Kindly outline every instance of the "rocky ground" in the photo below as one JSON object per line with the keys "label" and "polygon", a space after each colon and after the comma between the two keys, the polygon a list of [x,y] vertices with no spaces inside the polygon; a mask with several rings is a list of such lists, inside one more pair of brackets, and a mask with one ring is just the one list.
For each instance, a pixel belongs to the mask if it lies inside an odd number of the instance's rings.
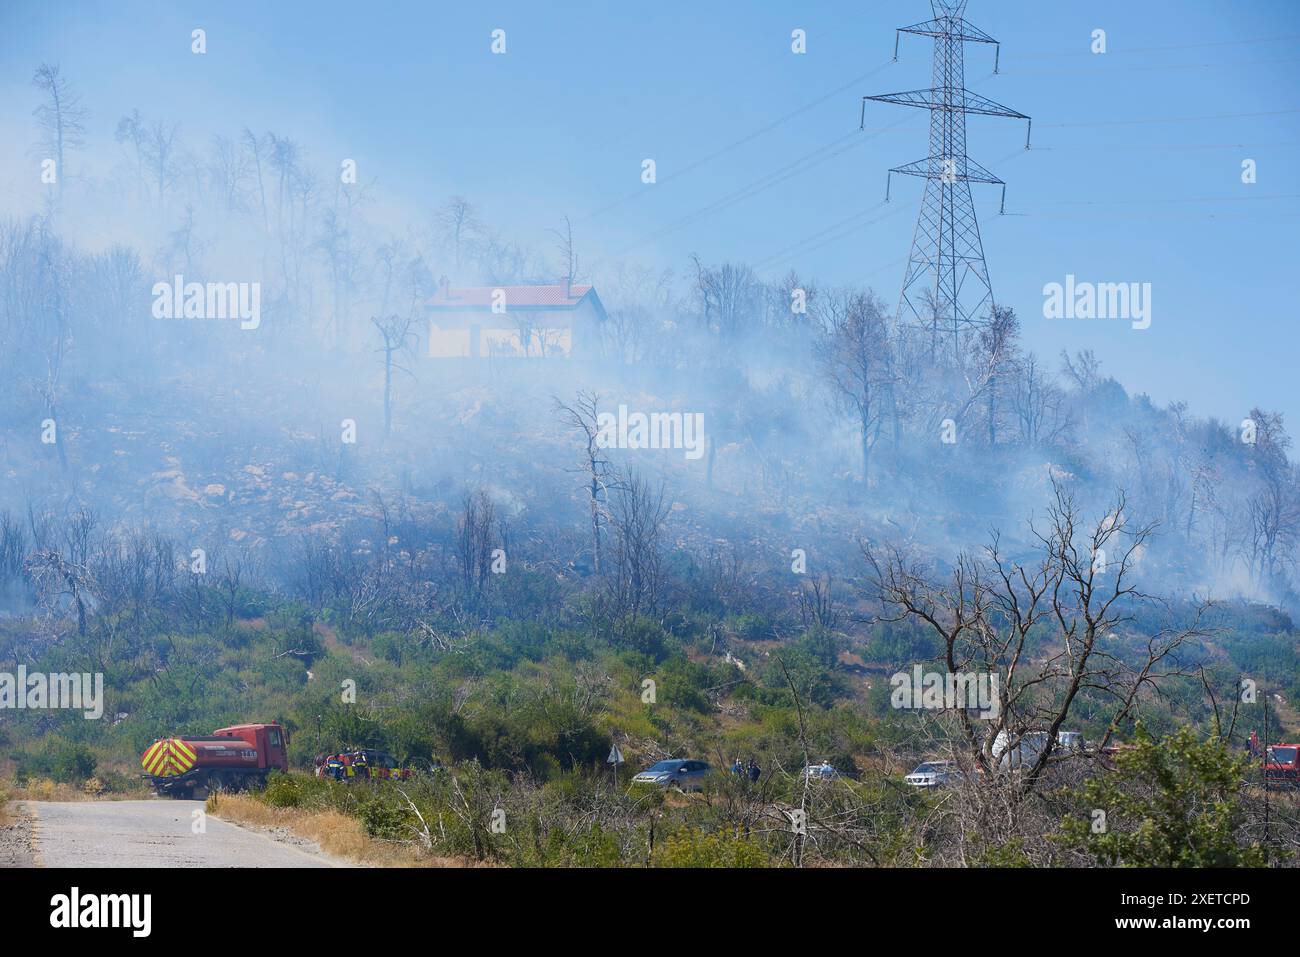
{"label": "rocky ground", "polygon": [[4,808],[4,816],[0,823],[0,868],[25,868],[35,866],[32,842],[33,821],[32,816],[23,805],[11,803]]}

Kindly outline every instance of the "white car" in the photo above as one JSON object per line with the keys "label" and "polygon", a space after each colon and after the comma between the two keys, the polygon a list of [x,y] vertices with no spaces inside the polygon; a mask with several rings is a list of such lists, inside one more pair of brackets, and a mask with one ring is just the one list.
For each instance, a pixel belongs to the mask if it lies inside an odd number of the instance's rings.
{"label": "white car", "polygon": [[805,776],[809,781],[818,780],[833,780],[837,779],[841,776],[837,770],[827,762],[823,762],[819,764],[808,765],[804,770]]}
{"label": "white car", "polygon": [[953,761],[929,761],[921,764],[910,774],[905,777],[906,783],[912,786],[922,788],[932,788],[960,780],[963,774]]}

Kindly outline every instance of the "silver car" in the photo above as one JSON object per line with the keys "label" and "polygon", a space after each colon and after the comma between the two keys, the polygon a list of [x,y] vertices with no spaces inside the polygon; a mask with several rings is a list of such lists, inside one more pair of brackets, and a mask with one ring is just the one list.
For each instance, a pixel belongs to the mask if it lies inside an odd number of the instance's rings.
{"label": "silver car", "polygon": [[932,788],[960,780],[963,774],[953,761],[929,761],[921,764],[910,774],[905,777],[906,783],[912,786],[922,788]]}
{"label": "silver car", "polygon": [[686,759],[670,759],[660,761],[633,777],[633,783],[652,784],[662,787],[676,787],[683,791],[698,791],[703,789],[704,782],[711,771],[710,765],[702,761]]}

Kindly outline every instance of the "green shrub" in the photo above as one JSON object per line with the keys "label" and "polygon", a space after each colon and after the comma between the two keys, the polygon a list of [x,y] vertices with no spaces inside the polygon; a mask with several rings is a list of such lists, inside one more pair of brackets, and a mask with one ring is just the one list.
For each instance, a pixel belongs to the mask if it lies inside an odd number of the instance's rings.
{"label": "green shrub", "polygon": [[366,833],[373,838],[391,840],[409,836],[408,817],[407,811],[403,808],[377,800],[363,805],[360,816]]}
{"label": "green shrub", "polygon": [[69,744],[63,746],[56,751],[53,767],[53,775],[55,780],[62,783],[81,783],[94,775],[98,762],[96,756],[83,744]]}
{"label": "green shrub", "polygon": [[770,619],[763,615],[751,613],[747,613],[736,616],[733,627],[737,636],[743,640],[752,641],[767,639],[773,637],[773,627]]}
{"label": "green shrub", "polygon": [[1107,827],[1096,833],[1089,814],[1066,815],[1056,840],[1092,856],[1099,866],[1162,867],[1257,867],[1267,865],[1266,851],[1255,839],[1249,827],[1241,787],[1252,766],[1250,757],[1232,751],[1225,740],[1213,736],[1202,741],[1194,730],[1185,726],[1158,741],[1141,721],[1136,727],[1132,746],[1115,756],[1115,773],[1086,781],[1078,793],[1084,808],[1105,810]]}
{"label": "green shrub", "polygon": [[42,753],[24,753],[14,755],[15,765],[15,780],[21,785],[33,779],[53,778],[52,759],[50,755]]}
{"label": "green shrub", "polygon": [[15,773],[16,780],[22,783],[34,778],[49,778],[58,783],[80,784],[94,775],[98,762],[96,756],[85,745],[63,743],[51,748],[37,752],[20,754],[17,758]]}
{"label": "green shrub", "polygon": [[661,867],[694,868],[718,868],[763,867],[769,864],[768,855],[762,847],[751,841],[727,837],[719,834],[707,834],[695,828],[686,828],[669,838],[655,855],[654,864]]}
{"label": "green shrub", "polygon": [[95,776],[101,783],[105,792],[122,794],[141,790],[142,786],[139,778],[130,776],[118,771],[100,768],[96,772]]}
{"label": "green shrub", "polygon": [[289,775],[281,773],[273,773],[269,778],[265,789],[261,796],[261,800],[270,806],[284,808],[297,807],[301,805],[303,796],[301,787],[297,779]]}

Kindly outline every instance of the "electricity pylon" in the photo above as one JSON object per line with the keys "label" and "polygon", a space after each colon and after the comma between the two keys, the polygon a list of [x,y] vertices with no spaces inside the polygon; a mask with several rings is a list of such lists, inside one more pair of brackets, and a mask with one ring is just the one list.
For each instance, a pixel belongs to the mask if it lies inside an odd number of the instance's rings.
{"label": "electricity pylon", "polygon": [[899,323],[917,325],[931,332],[931,355],[937,354],[940,341],[951,338],[955,358],[959,358],[960,334],[988,323],[994,300],[969,184],[973,182],[1001,185],[1005,201],[1005,183],[966,154],[966,114],[974,114],[1029,119],[1026,115],[966,90],[964,83],[964,43],[992,43],[998,51],[998,42],[962,18],[968,0],[931,0],[934,19],[902,28],[896,32],[895,61],[901,32],[934,38],[932,85],[929,89],[863,97],[864,122],[866,100],[930,109],[930,154],[926,158],[889,170],[886,201],[893,173],[921,177],[927,180],[898,306]]}

